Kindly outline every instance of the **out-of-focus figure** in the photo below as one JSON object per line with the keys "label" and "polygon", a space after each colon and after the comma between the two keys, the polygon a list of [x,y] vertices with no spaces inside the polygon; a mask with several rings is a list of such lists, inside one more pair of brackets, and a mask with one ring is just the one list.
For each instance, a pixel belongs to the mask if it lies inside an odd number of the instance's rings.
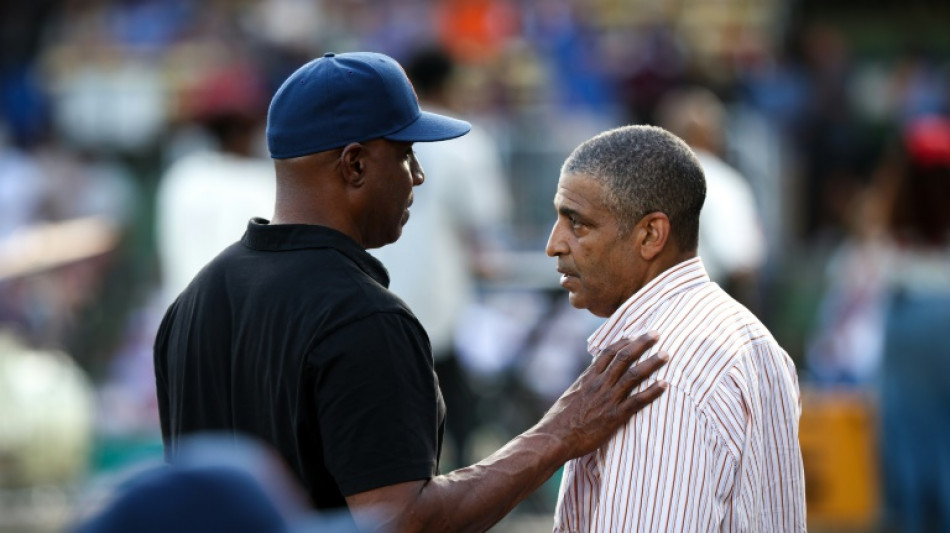
{"label": "out-of-focus figure", "polygon": [[69,485],[85,472],[88,458],[92,448],[93,414],[95,402],[92,386],[88,377],[70,356],[60,351],[38,349],[30,346],[8,331],[2,330],[0,334],[0,459],[0,490],[42,486],[48,487]]}
{"label": "out-of-focus figure", "polygon": [[156,221],[157,242],[162,274],[163,298],[166,304],[179,294],[199,270],[221,250],[242,236],[234,230],[244,226],[252,216],[269,218],[273,210],[274,185],[272,163],[261,155],[263,148],[262,126],[266,111],[267,96],[260,76],[248,66],[234,65],[211,73],[184,92],[184,117],[200,127],[199,139],[208,138],[207,145],[193,150],[174,161],[163,176],[157,192]]}
{"label": "out-of-focus figure", "polygon": [[882,202],[875,190],[867,190],[853,198],[847,222],[848,236],[832,253],[825,269],[825,291],[819,303],[815,327],[806,350],[807,368],[811,381],[821,386],[872,388],[879,376],[883,345],[885,305],[888,293],[885,279],[890,268],[891,248],[888,242]]}
{"label": "out-of-focus figure", "polygon": [[[390,289],[405,300],[425,327],[430,339],[439,381],[450,415],[447,419],[448,434],[454,442],[452,464],[469,464],[467,442],[476,420],[475,395],[455,350],[455,337],[461,315],[475,299],[480,277],[492,274],[489,251],[496,251],[502,246],[510,218],[512,203],[497,146],[483,129],[475,127],[468,135],[436,144],[419,142],[413,147],[427,176],[426,185],[415,194],[412,210],[412,224],[407,225],[398,243],[371,251],[389,270],[391,278]],[[419,49],[406,63],[406,70],[424,107],[439,114],[452,109],[452,88],[456,67],[454,59],[439,47]]]}
{"label": "out-of-focus figure", "polygon": [[177,459],[172,465],[143,463],[135,465],[112,481],[90,489],[78,506],[71,531],[75,533],[121,533],[130,531],[162,533],[168,531],[202,533],[212,531],[256,533],[359,533],[358,529],[348,515],[341,513],[318,514],[307,506],[304,493],[277,454],[264,444],[246,437],[208,433],[186,438]]}
{"label": "out-of-focus figure", "polygon": [[95,443],[94,430],[96,399],[92,381],[71,356],[61,350],[34,346],[0,323],[0,531],[53,531],[62,526],[68,509],[67,502],[79,479],[86,474]]}
{"label": "out-of-focus figure", "polygon": [[930,115],[913,119],[903,128],[899,147],[884,160],[875,184],[885,207],[890,255],[885,281],[887,294],[885,303],[881,377],[882,445],[887,519],[903,532],[950,531],[950,390],[945,381],[950,373],[950,209],[946,206],[950,196],[950,117]]}
{"label": "out-of-focus figure", "polygon": [[721,286],[742,303],[750,305],[755,297],[756,277],[766,258],[766,247],[755,197],[748,180],[724,160],[726,118],[726,109],[720,99],[710,90],[698,87],[690,87],[671,91],[664,96],[657,109],[658,124],[684,140],[693,150],[700,162],[706,177],[707,195],[701,214],[699,242],[699,254],[711,279]]}

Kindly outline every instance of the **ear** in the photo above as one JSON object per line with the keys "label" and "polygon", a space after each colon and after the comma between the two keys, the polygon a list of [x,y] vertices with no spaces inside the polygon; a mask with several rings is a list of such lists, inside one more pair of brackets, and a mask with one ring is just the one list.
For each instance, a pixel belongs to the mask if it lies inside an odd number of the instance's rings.
{"label": "ear", "polygon": [[365,180],[364,174],[366,149],[361,143],[355,142],[349,144],[343,148],[338,160],[341,176],[347,185],[359,188],[364,184]]}
{"label": "ear", "polygon": [[670,240],[671,232],[671,225],[668,216],[661,212],[654,212],[646,215],[638,222],[635,229],[641,257],[647,261],[651,261],[661,254]]}

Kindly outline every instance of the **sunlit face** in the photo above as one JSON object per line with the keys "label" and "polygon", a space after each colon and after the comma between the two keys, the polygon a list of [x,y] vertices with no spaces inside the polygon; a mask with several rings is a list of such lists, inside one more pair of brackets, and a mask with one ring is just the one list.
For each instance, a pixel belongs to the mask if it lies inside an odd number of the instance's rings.
{"label": "sunlit face", "polygon": [[421,185],[425,178],[422,168],[415,156],[410,142],[399,142],[380,139],[363,143],[367,150],[367,156],[365,161],[367,209],[365,211],[362,234],[364,248],[376,248],[395,242],[401,236],[402,228],[408,221],[410,214],[409,209],[413,201],[413,187]]}
{"label": "sunlit face", "polygon": [[636,228],[622,235],[619,222],[602,201],[602,183],[582,174],[561,175],[554,201],[557,217],[546,247],[546,254],[557,259],[557,269],[562,275],[559,283],[568,290],[571,304],[576,308],[585,309],[598,316],[608,317],[643,285],[646,272],[646,262],[640,257],[636,243]]}

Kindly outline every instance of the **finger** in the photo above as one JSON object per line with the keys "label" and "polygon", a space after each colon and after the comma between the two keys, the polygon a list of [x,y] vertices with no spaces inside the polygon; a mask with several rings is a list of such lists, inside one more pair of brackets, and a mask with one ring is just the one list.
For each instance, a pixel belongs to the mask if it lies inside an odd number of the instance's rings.
{"label": "finger", "polygon": [[625,396],[632,390],[668,362],[669,358],[665,352],[658,352],[646,360],[636,365],[622,375],[618,382],[621,393]]}
{"label": "finger", "polygon": [[630,367],[635,362],[650,348],[658,341],[658,333],[651,331],[641,335],[632,341],[628,339],[610,346],[619,350],[609,363],[606,371],[610,374],[611,382],[617,382]]}
{"label": "finger", "polygon": [[621,403],[621,407],[629,417],[638,412],[664,394],[668,387],[668,383],[661,381],[657,381],[644,390],[636,394],[630,396]]}
{"label": "finger", "polygon": [[603,350],[599,359],[600,363],[604,370],[619,357],[627,362],[627,365],[635,361],[651,346],[658,340],[658,333],[651,331],[640,335],[635,339],[623,338],[613,343]]}
{"label": "finger", "polygon": [[594,360],[591,365],[591,368],[599,373],[604,372],[620,350],[630,342],[628,339],[622,339],[606,347]]}

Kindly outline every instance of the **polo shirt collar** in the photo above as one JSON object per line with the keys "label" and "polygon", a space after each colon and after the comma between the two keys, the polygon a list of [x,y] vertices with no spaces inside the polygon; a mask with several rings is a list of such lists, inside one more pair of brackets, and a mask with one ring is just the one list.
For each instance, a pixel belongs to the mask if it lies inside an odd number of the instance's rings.
{"label": "polo shirt collar", "polygon": [[341,253],[352,261],[363,271],[388,289],[389,283],[389,275],[383,264],[369,253],[350,237],[339,231],[325,226],[301,224],[289,224],[271,225],[267,219],[255,217],[248,222],[247,229],[242,239],[244,246],[254,250],[275,252],[311,249],[333,249]]}
{"label": "polo shirt collar", "polygon": [[711,282],[701,260],[698,256],[674,265],[649,282],[621,305],[588,339],[588,351],[595,356],[617,339],[618,333],[623,332],[629,333],[633,326],[640,323],[664,302],[676,295],[699,285]]}

